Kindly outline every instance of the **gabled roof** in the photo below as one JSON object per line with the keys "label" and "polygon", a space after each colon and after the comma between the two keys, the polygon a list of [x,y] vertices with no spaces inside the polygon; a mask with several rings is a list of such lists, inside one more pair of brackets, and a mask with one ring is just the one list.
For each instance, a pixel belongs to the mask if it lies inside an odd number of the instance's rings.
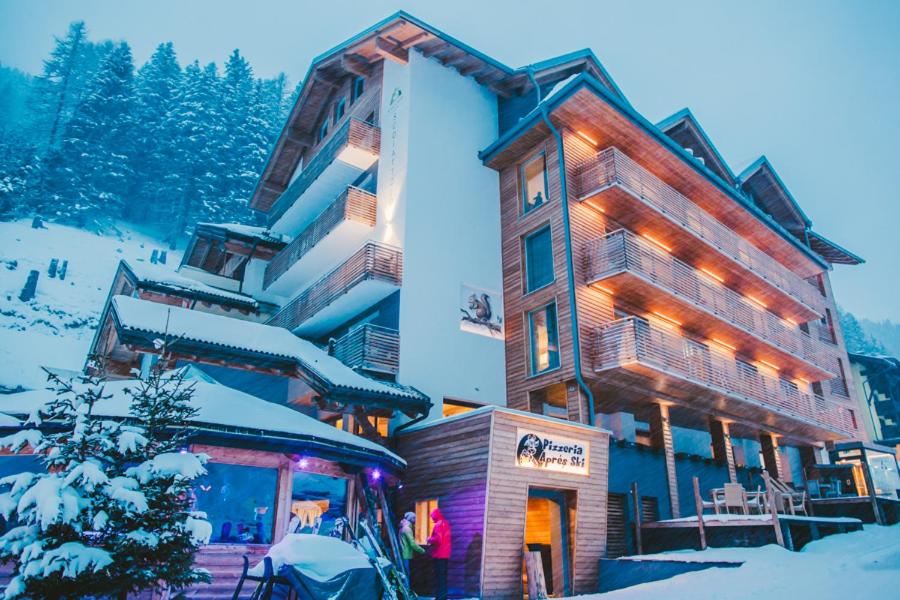
{"label": "gabled roof", "polygon": [[307,382],[317,393],[335,400],[371,401],[393,404],[401,410],[415,412],[428,409],[430,403],[427,397],[413,388],[369,378],[348,367],[324,350],[283,328],[122,296],[114,296],[111,301],[111,311],[118,336],[123,343],[132,343],[153,346],[156,340],[167,336],[173,340],[173,351],[184,348],[201,355],[220,353],[237,361],[241,359],[270,360],[294,366]]}
{"label": "gabled roof", "polygon": [[740,186],[754,201],[758,206],[787,229],[792,232],[801,232],[813,224],[803,211],[768,159],[763,154],[738,176]]}
{"label": "gabled roof", "polygon": [[691,111],[686,107],[657,123],[657,127],[663,132],[684,148],[690,149],[695,157],[702,159],[706,167],[712,170],[724,180],[733,185],[736,183],[736,178],[730,167],[721,155]]}
{"label": "gabled roof", "polygon": [[349,75],[369,75],[374,64],[385,59],[406,63],[410,49],[414,48],[428,58],[432,58],[487,87],[500,97],[526,94],[533,88],[529,73],[535,71],[540,84],[542,76],[564,78],[567,72],[588,71],[627,104],[625,97],[591,50],[581,50],[518,68],[510,67],[404,11],[399,11],[314,58],[303,80],[298,96],[251,198],[250,208],[267,211],[278,196],[286,190],[303,150],[312,145],[315,138],[314,128],[323,108],[327,105],[338,82]]}
{"label": "gabled roof", "polygon": [[549,135],[549,131],[543,123],[543,109],[549,114],[571,100],[578,101],[579,93],[586,93],[603,102],[647,134],[669,149],[679,159],[708,180],[718,189],[810,259],[821,267],[828,268],[828,263],[773,218],[747,199],[742,193],[696,159],[633,108],[611,93],[607,87],[588,74],[581,72],[550,97],[544,99],[541,104],[519,120],[518,124],[507,131],[486,148],[479,152],[479,156],[484,164],[496,168],[504,163],[510,149],[520,144],[528,146]]}
{"label": "gabled roof", "polygon": [[832,264],[858,265],[864,263],[864,259],[845,249],[834,242],[811,230],[806,231],[810,247],[827,261]]}

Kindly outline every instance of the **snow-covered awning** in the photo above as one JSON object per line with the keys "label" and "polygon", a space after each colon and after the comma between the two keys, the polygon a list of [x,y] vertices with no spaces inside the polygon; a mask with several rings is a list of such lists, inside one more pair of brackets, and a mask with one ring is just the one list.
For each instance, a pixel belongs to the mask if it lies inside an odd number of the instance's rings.
{"label": "snow-covered awning", "polygon": [[138,299],[126,296],[114,296],[111,301],[111,310],[119,338],[125,343],[137,343],[152,344],[155,339],[167,336],[174,341],[170,347],[177,352],[180,348],[207,355],[214,352],[253,359],[269,359],[292,365],[315,391],[331,400],[359,403],[377,403],[399,409],[409,414],[426,414],[431,403],[427,397],[413,388],[370,378],[357,372],[309,341],[305,340],[282,328]]}
{"label": "snow-covered awning", "polygon": [[185,294],[202,299],[249,308],[256,308],[258,304],[257,300],[248,295],[224,290],[181,275],[171,270],[156,265],[136,263],[133,265],[123,260],[120,264],[121,268],[131,275],[133,279],[144,287],[150,287],[165,291]]}
{"label": "snow-covered awning", "polygon": [[249,240],[254,240],[269,244],[283,245],[290,240],[285,236],[272,232],[266,228],[235,223],[196,223],[196,229],[197,233],[203,230],[216,230]]}
{"label": "snow-covered awning", "polygon": [[[194,370],[184,378],[193,386],[192,404],[199,412],[190,422],[190,428],[207,436],[241,437],[288,451],[302,451],[337,460],[349,460],[355,455],[357,460],[378,459],[401,467],[406,464],[402,458],[376,443],[338,429],[286,406],[273,403],[223,385],[205,376],[200,376]],[[44,389],[5,395],[0,406],[0,428],[20,425],[11,421],[13,416],[26,417],[55,397],[55,391]],[[125,391],[138,385],[138,380],[118,380],[104,383],[104,398],[96,403],[93,410],[93,415],[112,418],[127,418],[132,397]]]}

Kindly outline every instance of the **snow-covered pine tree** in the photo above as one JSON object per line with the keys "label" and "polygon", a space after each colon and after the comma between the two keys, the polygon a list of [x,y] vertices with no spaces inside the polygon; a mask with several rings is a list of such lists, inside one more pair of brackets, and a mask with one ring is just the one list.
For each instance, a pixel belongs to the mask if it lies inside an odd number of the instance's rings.
{"label": "snow-covered pine tree", "polygon": [[839,321],[847,350],[851,352],[872,355],[885,355],[889,353],[880,342],[866,333],[857,319],[851,312],[844,311],[838,308]]}
{"label": "snow-covered pine tree", "polygon": [[131,50],[127,43],[121,42],[112,49],[104,59],[97,74],[79,103],[63,137],[61,147],[48,158],[48,191],[52,205],[50,215],[82,226],[102,219],[119,217],[133,187],[133,156],[137,153],[133,135],[134,73]]}
{"label": "snow-covered pine tree", "polygon": [[169,223],[168,207],[179,198],[186,183],[173,146],[177,138],[177,128],[172,126],[172,118],[177,106],[182,83],[182,74],[172,42],[167,42],[159,45],[149,60],[139,70],[135,86],[135,145],[142,150],[134,156],[135,190],[125,208],[125,217],[131,220],[157,225]]}
{"label": "snow-covered pine tree", "polygon": [[241,154],[251,146],[256,135],[250,123],[252,106],[255,100],[252,68],[236,48],[226,61],[221,89],[224,134],[220,142],[221,158],[223,169],[219,184],[219,220],[225,221],[232,220],[236,214],[241,221],[246,221],[250,216],[245,191],[247,178],[256,178],[257,172],[247,169],[247,158]]}
{"label": "snow-covered pine tree", "polygon": [[168,379],[158,372],[135,386],[130,399],[130,419],[123,422],[98,417],[100,404],[124,401],[104,394],[103,382],[86,376],[76,384],[52,377],[57,395],[30,418],[30,427],[0,441],[0,446],[19,451],[27,444],[44,457],[45,473],[19,473],[1,479],[0,509],[6,519],[15,525],[0,538],[0,559],[15,563],[15,571],[4,598],[124,597],[130,592],[167,588],[176,590],[196,582],[209,580],[207,572],[191,567],[198,545],[208,540],[210,525],[191,511],[191,481],[202,474],[205,457],[177,450],[182,434],[172,435],[172,425],[193,414],[189,404],[192,391],[180,375]]}

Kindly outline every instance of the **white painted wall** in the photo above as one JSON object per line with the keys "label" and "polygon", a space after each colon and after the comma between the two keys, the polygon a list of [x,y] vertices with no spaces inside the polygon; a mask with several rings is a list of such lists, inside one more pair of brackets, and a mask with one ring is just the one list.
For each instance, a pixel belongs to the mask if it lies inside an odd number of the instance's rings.
{"label": "white painted wall", "polygon": [[431,397],[435,405],[431,418],[440,417],[443,397],[502,405],[506,404],[504,341],[459,330],[461,284],[501,292],[502,286],[498,173],[482,165],[476,154],[497,138],[497,104],[495,96],[472,80],[413,51],[406,67],[385,60],[381,121],[382,141],[378,186],[378,239],[404,247],[404,270],[400,301],[400,327],[401,346],[399,382],[416,387]]}

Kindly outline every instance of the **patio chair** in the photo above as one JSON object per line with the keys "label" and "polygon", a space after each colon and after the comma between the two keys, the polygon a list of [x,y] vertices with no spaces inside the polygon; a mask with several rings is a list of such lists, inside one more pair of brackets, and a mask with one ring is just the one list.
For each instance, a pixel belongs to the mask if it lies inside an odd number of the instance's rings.
{"label": "patio chair", "polygon": [[806,491],[798,491],[788,484],[776,478],[770,478],[777,502],[782,509],[780,512],[788,513],[795,515],[799,511],[808,516],[806,505],[807,494]]}
{"label": "patio chair", "polygon": [[758,486],[756,492],[746,492],[746,499],[748,508],[750,511],[754,511],[758,514],[764,514],[768,511],[767,504],[766,493],[762,491],[762,487]]}
{"label": "patio chair", "polygon": [[701,499],[701,505],[704,512],[709,509],[713,510],[716,515],[720,514],[720,510],[725,508],[724,489],[720,488],[714,488],[710,490],[710,501],[704,500]]}
{"label": "patio chair", "polygon": [[741,484],[727,483],[724,486],[724,506],[726,513],[731,514],[732,509],[740,510],[740,514],[747,514],[749,512],[744,488]]}

